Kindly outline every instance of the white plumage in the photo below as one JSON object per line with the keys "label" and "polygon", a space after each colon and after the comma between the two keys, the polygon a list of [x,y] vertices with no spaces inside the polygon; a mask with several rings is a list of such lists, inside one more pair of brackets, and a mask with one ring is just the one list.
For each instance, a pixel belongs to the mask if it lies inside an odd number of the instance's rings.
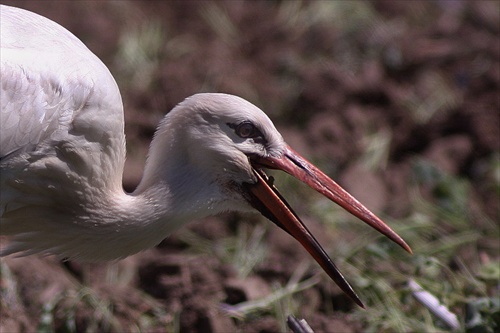
{"label": "white plumage", "polygon": [[198,94],[186,99],[165,116],[153,139],[142,179],[134,193],[128,194],[123,191],[122,182],[125,154],[123,106],[117,85],[106,66],[77,38],[61,26],[39,15],[12,7],[0,6],[1,76],[0,169],[1,174],[0,233],[12,236],[12,241],[0,254],[5,255],[18,252],[54,254],[60,257],[94,261],[121,258],[155,245],[183,224],[195,219],[229,210],[247,211],[255,208],[301,242],[333,279],[360,304],[359,299],[323,250],[263,173],[262,168],[281,169],[298,178],[345,208],[389,237],[409,251],[407,244],[387,226],[325,175],[288,146],[269,119],[260,109],[239,97],[223,94]]}

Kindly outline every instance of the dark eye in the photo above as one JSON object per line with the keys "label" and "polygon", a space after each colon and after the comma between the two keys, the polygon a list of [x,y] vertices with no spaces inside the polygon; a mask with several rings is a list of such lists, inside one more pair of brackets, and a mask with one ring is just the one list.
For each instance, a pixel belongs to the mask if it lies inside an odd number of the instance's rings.
{"label": "dark eye", "polygon": [[253,124],[249,121],[245,121],[238,124],[227,123],[228,126],[234,130],[237,135],[242,138],[255,138],[253,139],[260,137],[262,138],[262,134],[258,128]]}
{"label": "dark eye", "polygon": [[265,140],[263,135],[261,132],[252,122],[248,121],[244,121],[242,122],[237,124],[227,123],[227,124],[230,128],[234,129],[236,135],[237,135],[241,138],[252,138],[255,143],[266,144],[266,140]]}
{"label": "dark eye", "polygon": [[236,126],[235,131],[236,134],[242,138],[251,138],[259,135],[260,133],[257,129],[252,123],[248,122],[243,122]]}

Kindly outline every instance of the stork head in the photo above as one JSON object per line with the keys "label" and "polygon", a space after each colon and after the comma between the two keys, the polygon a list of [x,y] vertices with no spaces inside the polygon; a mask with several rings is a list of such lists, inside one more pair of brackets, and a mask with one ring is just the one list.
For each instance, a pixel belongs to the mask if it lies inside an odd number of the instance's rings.
{"label": "stork head", "polygon": [[[162,165],[163,169],[154,171],[160,173],[168,170],[173,177],[185,179],[181,182],[171,179],[166,182],[175,186],[192,188],[193,196],[205,191],[204,186],[212,188],[211,193],[199,197],[214,197],[208,205],[215,212],[226,210],[247,210],[253,207],[301,243],[339,287],[361,306],[363,306],[359,298],[323,249],[275,187],[265,173],[264,169],[275,169],[285,171],[336,203],[410,252],[409,246],[389,227],[326,175],[287,145],[266,114],[249,102],[236,96],[221,94],[197,94],[187,99],[174,108],[165,118],[153,140],[150,158],[166,154],[154,151],[160,147],[169,149],[169,159],[154,165]],[[190,185],[190,179],[206,179],[201,186],[198,181]],[[183,190],[173,190],[177,193]]]}

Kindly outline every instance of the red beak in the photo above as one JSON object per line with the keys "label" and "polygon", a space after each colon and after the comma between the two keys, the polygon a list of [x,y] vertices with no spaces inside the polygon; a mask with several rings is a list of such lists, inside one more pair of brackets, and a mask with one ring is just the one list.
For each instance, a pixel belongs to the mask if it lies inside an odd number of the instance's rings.
{"label": "red beak", "polygon": [[344,277],[321,246],[271,182],[261,168],[279,169],[288,173],[313,188],[386,236],[410,253],[413,253],[407,243],[388,226],[341,187],[311,163],[294,151],[291,147],[287,146],[284,154],[280,157],[266,157],[254,156],[250,158],[256,176],[258,180],[255,184],[245,184],[250,204],[268,218],[300,242],[338,286],[360,306],[365,307],[351,286]]}

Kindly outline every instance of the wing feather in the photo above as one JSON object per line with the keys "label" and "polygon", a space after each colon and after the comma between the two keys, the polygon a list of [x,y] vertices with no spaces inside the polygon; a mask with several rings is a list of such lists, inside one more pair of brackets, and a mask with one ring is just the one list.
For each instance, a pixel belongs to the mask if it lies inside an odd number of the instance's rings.
{"label": "wing feather", "polygon": [[34,150],[38,144],[50,138],[60,127],[69,126],[68,122],[60,122],[65,112],[69,112],[70,109],[62,96],[56,94],[55,90],[50,90],[50,83],[39,75],[34,75],[27,77],[26,72],[22,67],[10,65],[2,62],[1,71],[1,85],[0,98],[1,102],[0,143],[0,160],[15,152],[24,152]]}
{"label": "wing feather", "polygon": [[[75,225],[76,214],[81,213],[83,225],[89,212],[82,209],[93,210],[93,204],[108,193],[123,192],[121,180],[125,156],[125,144],[122,100],[117,85],[108,69],[85,45],[67,30],[51,20],[26,10],[0,5],[0,178],[0,234],[13,235],[13,245],[0,251],[0,255],[29,249],[33,252],[49,250],[49,238],[55,235],[54,230],[63,230],[62,225]],[[70,247],[71,238],[66,236],[67,246]]]}

